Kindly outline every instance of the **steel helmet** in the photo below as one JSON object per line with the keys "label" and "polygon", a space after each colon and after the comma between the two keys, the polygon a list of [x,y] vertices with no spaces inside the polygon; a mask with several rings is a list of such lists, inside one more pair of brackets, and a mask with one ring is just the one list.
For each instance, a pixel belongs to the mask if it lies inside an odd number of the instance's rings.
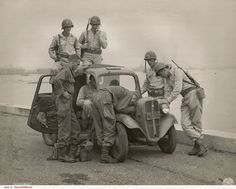
{"label": "steel helmet", "polygon": [[97,16],[93,16],[92,18],[91,16],[90,24],[93,25],[101,25],[101,22],[99,17]]}
{"label": "steel helmet", "polygon": [[71,20],[69,19],[64,19],[62,22],[62,29],[64,29],[66,27],[73,27],[73,24]]}
{"label": "steel helmet", "polygon": [[148,60],[155,59],[156,61],[157,57],[154,51],[149,51],[147,52],[146,52],[144,60]]}
{"label": "steel helmet", "polygon": [[168,67],[168,65],[163,63],[157,63],[154,68],[154,70],[156,73],[157,76],[161,70]]}

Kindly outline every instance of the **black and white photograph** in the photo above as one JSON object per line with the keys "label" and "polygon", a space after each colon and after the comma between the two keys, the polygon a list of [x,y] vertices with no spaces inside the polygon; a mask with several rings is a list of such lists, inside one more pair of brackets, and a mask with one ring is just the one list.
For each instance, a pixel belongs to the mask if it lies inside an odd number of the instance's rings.
{"label": "black and white photograph", "polygon": [[202,186],[207,187],[216,186],[235,185],[236,179],[236,89],[236,0],[61,0],[0,0],[0,60],[0,188],[37,188],[120,187],[134,188],[183,186],[187,187]]}

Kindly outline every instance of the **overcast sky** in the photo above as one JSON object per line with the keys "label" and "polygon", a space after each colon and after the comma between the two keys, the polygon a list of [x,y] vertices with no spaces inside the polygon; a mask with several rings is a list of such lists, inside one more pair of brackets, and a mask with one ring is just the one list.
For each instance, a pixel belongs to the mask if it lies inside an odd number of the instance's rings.
{"label": "overcast sky", "polygon": [[0,49],[0,56],[1,58],[0,67],[5,66],[22,67],[28,69],[36,68],[51,67],[53,61],[48,57],[48,48],[53,36],[61,32],[61,21],[65,18],[71,18],[75,27],[71,30],[75,36],[79,37],[82,31],[85,30],[88,18],[95,15],[100,16],[102,24],[101,29],[107,33],[108,41],[108,48],[103,51],[103,63],[133,66],[142,64],[145,52],[148,50],[155,50],[159,60],[168,62],[174,58],[181,66],[198,68],[207,67],[225,67],[236,66],[235,62],[236,58],[235,48],[236,44],[236,0],[49,0],[0,0],[0,21],[1,31],[0,40],[1,44]]}

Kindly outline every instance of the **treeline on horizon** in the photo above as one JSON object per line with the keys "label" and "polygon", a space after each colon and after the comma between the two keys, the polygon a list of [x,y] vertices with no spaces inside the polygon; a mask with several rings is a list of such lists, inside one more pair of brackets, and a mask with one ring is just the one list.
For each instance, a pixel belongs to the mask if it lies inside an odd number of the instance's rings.
{"label": "treeline on horizon", "polygon": [[[0,67],[0,75],[11,74],[20,74],[24,75],[31,74],[49,74],[50,72],[50,68],[44,68],[30,69],[32,70],[21,68],[13,68],[15,67],[8,68]],[[197,69],[199,70],[216,69],[235,69],[236,67],[234,66],[229,66],[227,67],[223,67],[205,68],[193,68],[191,67],[187,68],[184,69],[188,70],[193,70]],[[140,65],[136,67],[128,67],[128,69],[132,69],[133,71],[140,72],[145,72],[145,68],[144,65]],[[147,68],[148,69],[149,69],[148,65]]]}
{"label": "treeline on horizon", "polygon": [[22,75],[29,74],[46,74],[50,73],[50,68],[42,68],[34,69],[30,70],[21,68],[0,68],[0,73],[1,75],[10,74],[24,74]]}

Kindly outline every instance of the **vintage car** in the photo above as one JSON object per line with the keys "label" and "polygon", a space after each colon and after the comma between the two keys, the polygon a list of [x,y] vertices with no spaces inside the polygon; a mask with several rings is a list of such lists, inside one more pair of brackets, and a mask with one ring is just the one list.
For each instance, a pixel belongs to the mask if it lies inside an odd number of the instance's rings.
{"label": "vintage car", "polygon": [[[128,153],[128,147],[131,145],[143,144],[152,145],[159,145],[162,152],[169,153],[175,152],[176,144],[176,133],[174,125],[177,123],[175,116],[169,113],[169,107],[164,98],[143,97],[138,100],[135,115],[117,114],[116,116],[117,120],[116,122],[117,134],[115,143],[112,149],[112,156],[116,158],[120,161],[124,161],[127,157]],[[82,86],[85,85],[90,75],[95,77],[97,88],[100,89],[110,85],[117,85],[122,86],[132,91],[137,91],[141,95],[139,80],[138,76],[135,72],[120,66],[106,65],[103,64],[99,65],[92,65],[84,69],[84,74],[75,78],[75,91],[73,99],[73,105],[79,121],[81,118],[79,113],[81,110],[77,107],[75,102],[79,91]],[[33,129],[42,133],[43,139],[47,145],[52,145],[56,142],[58,126],[56,117],[55,98],[52,92],[45,92],[40,90],[42,83],[48,83],[42,81],[52,75],[42,75],[39,79],[33,100],[27,124]],[[96,137],[94,133],[94,128],[91,126],[82,130],[82,135],[91,137],[92,142],[96,143]]]}

